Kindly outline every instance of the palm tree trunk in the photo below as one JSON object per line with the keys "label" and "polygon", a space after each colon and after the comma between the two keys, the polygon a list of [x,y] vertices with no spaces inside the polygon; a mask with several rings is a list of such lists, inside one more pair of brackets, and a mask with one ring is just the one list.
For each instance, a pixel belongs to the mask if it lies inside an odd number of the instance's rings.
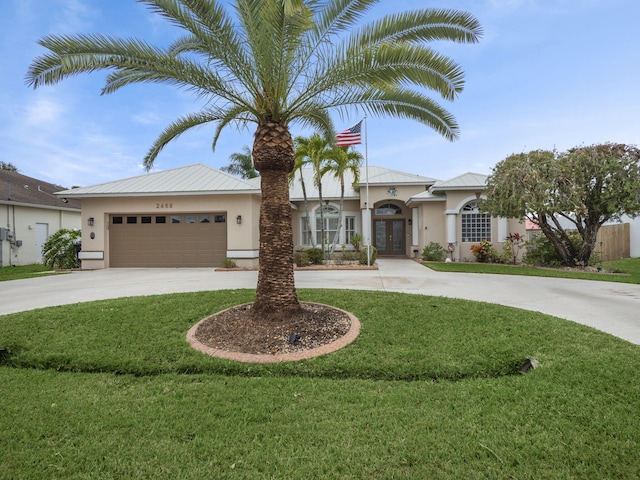
{"label": "palm tree trunk", "polygon": [[333,239],[331,250],[332,256],[335,249],[336,245],[339,239],[340,233],[343,227],[343,218],[344,196],[344,177],[342,176],[340,177],[341,183],[341,194],[339,210],[338,224],[336,232]]}
{"label": "palm tree trunk", "polygon": [[325,229],[324,216],[323,200],[322,191],[321,175],[318,172],[318,191],[320,207],[321,229],[321,246],[323,254],[323,260],[327,260],[326,253]]}
{"label": "palm tree trunk", "polygon": [[292,215],[289,197],[289,189],[288,174],[294,169],[295,155],[293,143],[288,127],[272,122],[258,126],[253,149],[255,166],[261,175],[261,183],[262,197],[260,215],[260,237],[259,268],[256,297],[252,311],[253,315],[268,321],[276,321],[300,314],[301,310],[295,287],[293,244]]}
{"label": "palm tree trunk", "polygon": [[303,193],[304,205],[306,224],[306,229],[308,233],[311,243],[312,247],[315,248],[316,244],[314,232],[311,230],[310,215],[306,187],[302,170],[300,170],[300,181]]}

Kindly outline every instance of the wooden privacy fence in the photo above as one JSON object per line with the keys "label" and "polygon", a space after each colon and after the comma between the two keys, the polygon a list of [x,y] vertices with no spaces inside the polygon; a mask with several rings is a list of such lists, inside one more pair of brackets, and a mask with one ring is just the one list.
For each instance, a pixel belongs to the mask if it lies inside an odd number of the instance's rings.
{"label": "wooden privacy fence", "polygon": [[626,223],[622,224],[606,225],[600,228],[598,234],[594,252],[598,254],[602,261],[611,261],[630,257],[630,224]]}

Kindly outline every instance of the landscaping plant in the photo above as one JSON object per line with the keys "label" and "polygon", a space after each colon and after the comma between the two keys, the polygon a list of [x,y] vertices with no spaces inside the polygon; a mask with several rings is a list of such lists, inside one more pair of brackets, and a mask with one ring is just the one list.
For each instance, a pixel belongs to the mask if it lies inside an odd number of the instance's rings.
{"label": "landscaping plant", "polygon": [[69,269],[77,268],[79,264],[76,246],[81,242],[81,231],[76,229],[60,229],[49,237],[43,246],[42,255],[43,253],[43,261],[46,267],[50,268]]}
{"label": "landscaping plant", "polygon": [[436,242],[431,242],[424,247],[422,252],[421,257],[423,261],[442,261],[445,257],[447,250],[438,243]]}

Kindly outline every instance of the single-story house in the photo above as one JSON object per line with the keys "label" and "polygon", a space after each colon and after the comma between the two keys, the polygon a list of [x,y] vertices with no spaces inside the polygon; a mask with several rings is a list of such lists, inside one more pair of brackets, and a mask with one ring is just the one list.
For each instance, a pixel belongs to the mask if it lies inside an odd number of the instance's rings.
{"label": "single-story house", "polygon": [[[227,259],[234,259],[239,266],[254,266],[258,264],[259,237],[260,179],[243,180],[201,164],[179,168],[62,192],[57,195],[82,200],[82,269],[94,269],[116,267],[219,267]],[[290,195],[296,249],[309,248],[320,243],[320,209],[323,208],[326,236],[330,243],[341,219],[342,224],[336,249],[349,248],[351,236],[358,232],[363,238],[363,245],[373,244],[381,256],[413,257],[431,242],[439,242],[456,259],[472,259],[470,245],[489,238],[497,248],[510,232],[524,232],[524,225],[517,220],[492,218],[478,211],[477,203],[485,187],[486,175],[468,173],[444,182],[430,178],[381,167],[361,167],[358,182],[353,186],[353,176],[346,175],[343,202],[339,181],[329,173],[322,178],[323,202],[312,179],[312,169],[305,169],[292,180]],[[304,198],[301,176],[304,180],[308,202]],[[307,209],[313,221],[306,223]]]}
{"label": "single-story house", "polygon": [[0,169],[0,267],[27,265],[42,262],[42,247],[50,235],[61,229],[79,229],[81,225],[81,201],[76,197],[56,196],[56,192],[65,191],[63,187],[58,186],[26,176],[14,171]]}

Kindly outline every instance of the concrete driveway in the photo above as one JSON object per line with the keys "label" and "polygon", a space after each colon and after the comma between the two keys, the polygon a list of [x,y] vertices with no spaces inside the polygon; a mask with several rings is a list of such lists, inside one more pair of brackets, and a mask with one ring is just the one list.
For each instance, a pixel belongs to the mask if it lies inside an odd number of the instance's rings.
{"label": "concrete driveway", "polygon": [[[384,291],[459,298],[493,303],[541,312],[596,328],[640,345],[640,285],[604,282],[517,276],[434,272],[409,259],[378,259],[379,270],[325,271],[297,271],[295,275],[297,288],[327,288]],[[216,272],[208,268],[149,269],[135,268],[72,272],[71,274],[50,276],[0,283],[0,315],[44,307],[118,297],[241,288],[255,288],[258,273],[254,271]]]}

